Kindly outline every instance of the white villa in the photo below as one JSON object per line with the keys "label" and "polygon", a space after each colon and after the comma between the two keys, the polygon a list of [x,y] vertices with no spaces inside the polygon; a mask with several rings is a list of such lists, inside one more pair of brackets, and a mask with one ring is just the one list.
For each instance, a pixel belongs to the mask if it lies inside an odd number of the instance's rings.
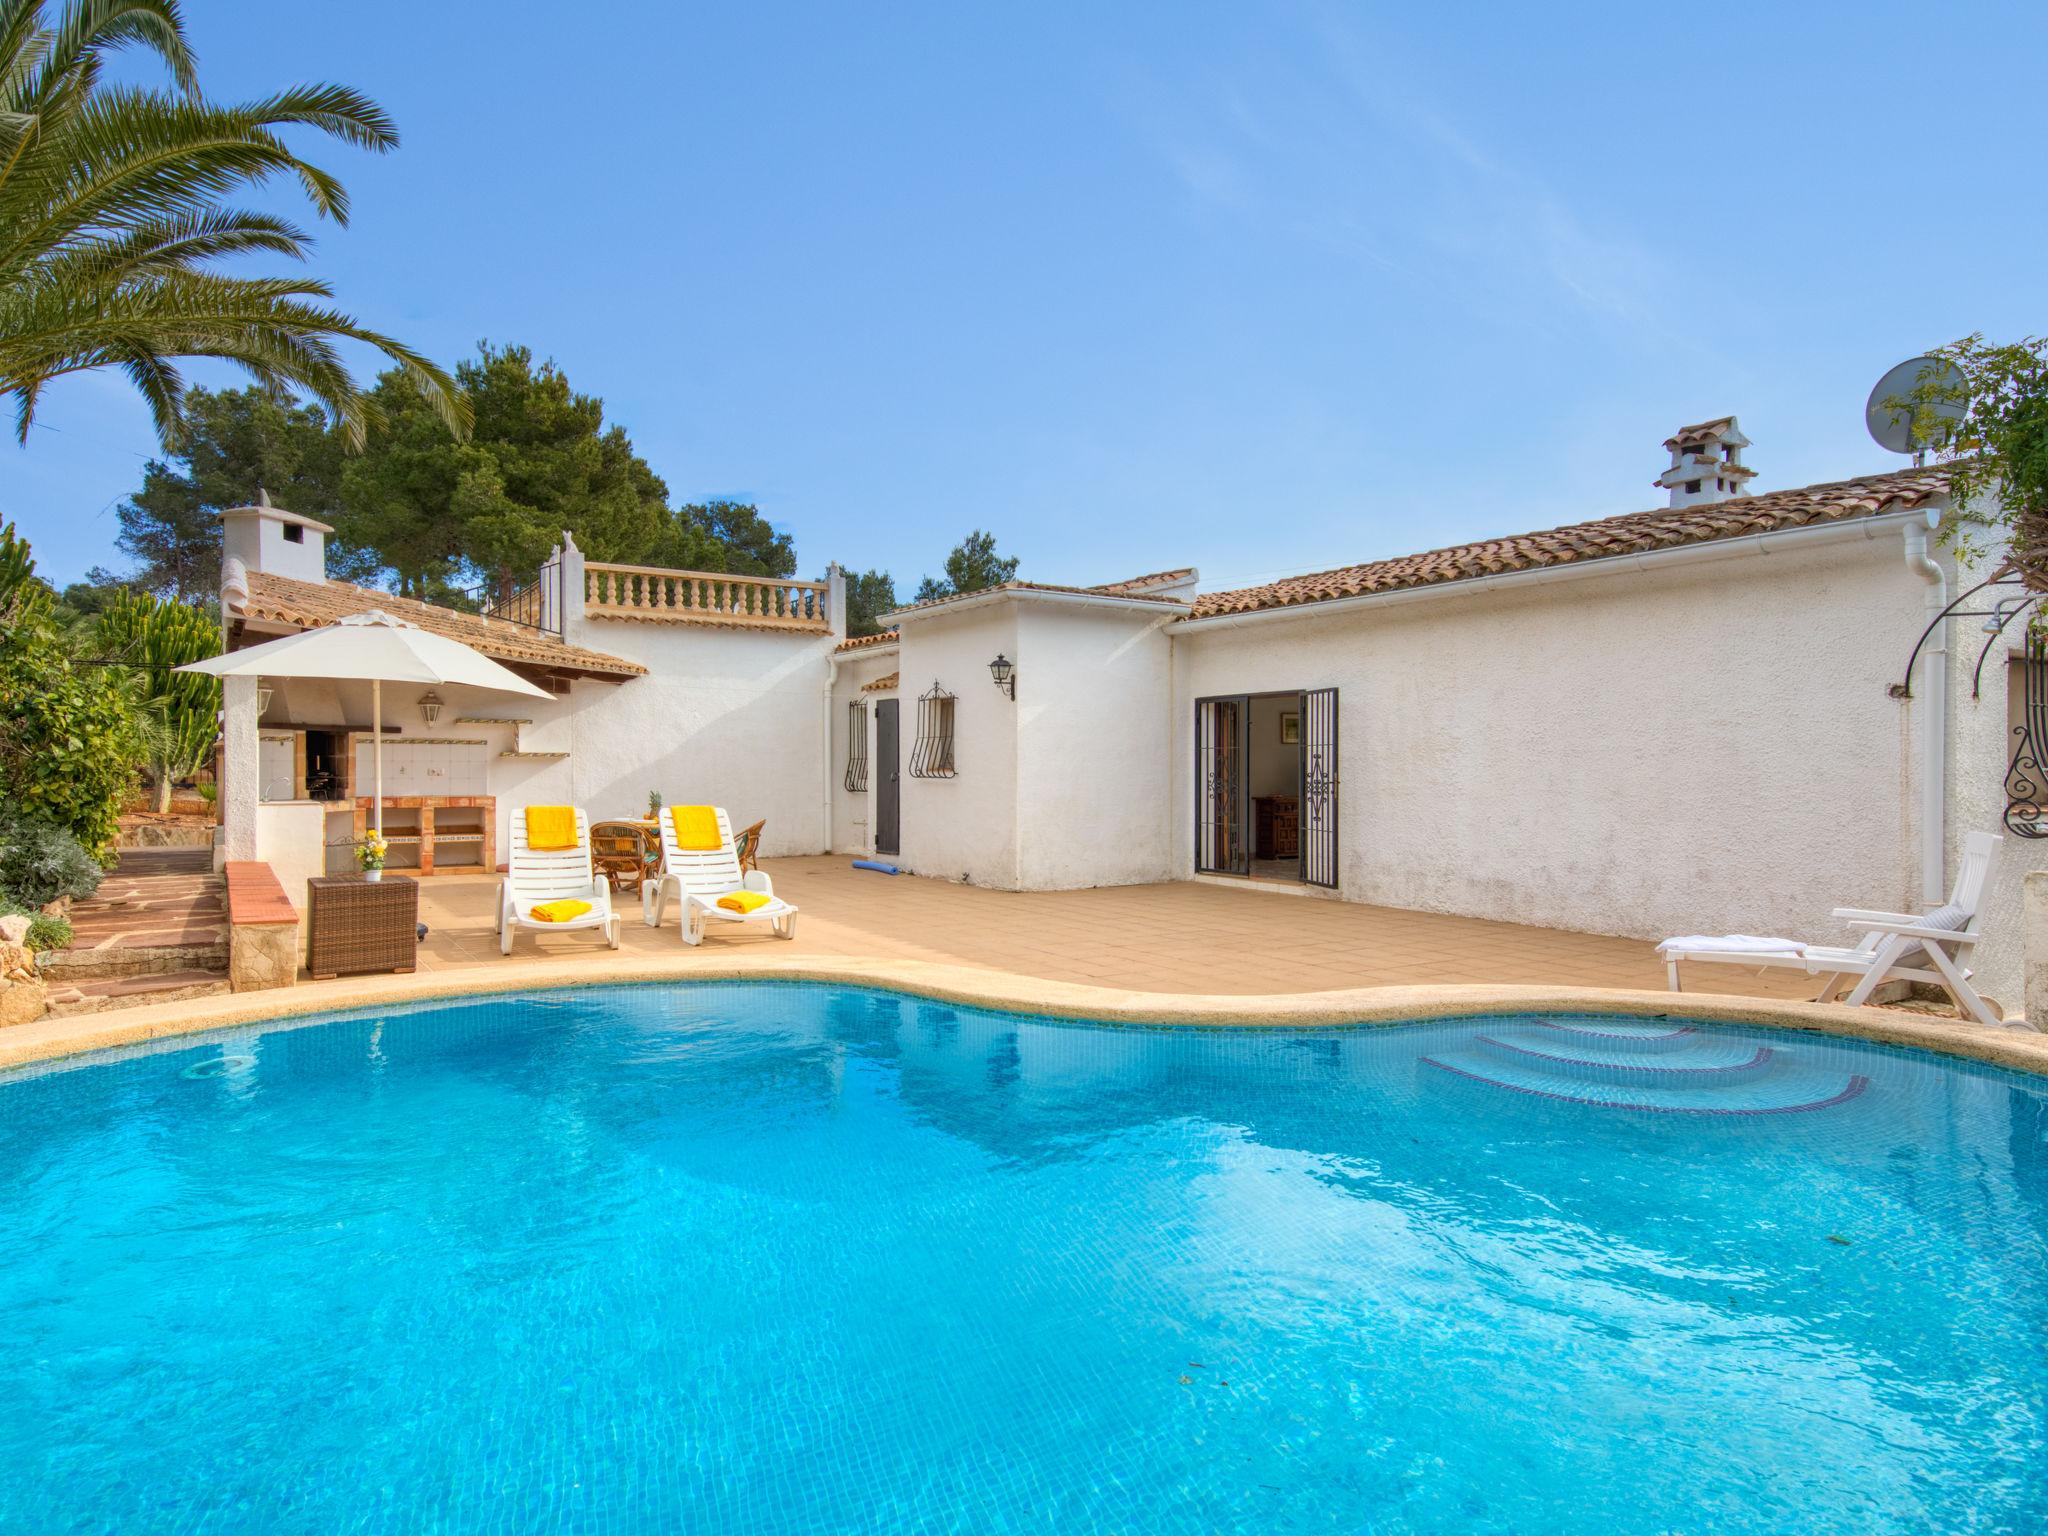
{"label": "white villa", "polygon": [[[1750,495],[1745,438],[1731,416],[1673,434],[1661,508],[1224,591],[1202,592],[1192,568],[1074,587],[1024,581],[899,610],[886,633],[847,640],[841,577],[810,584],[608,565],[586,559],[567,536],[535,583],[491,616],[461,613],[328,581],[322,524],[266,504],[228,511],[221,600],[234,645],[377,608],[462,640],[550,691],[552,703],[385,690],[385,785],[395,867],[490,869],[517,805],[571,801],[599,818],[644,814],[650,796],[725,804],[739,825],[765,817],[764,851],[878,857],[914,874],[1026,891],[1181,879],[1645,938],[1735,930],[1843,943],[1833,906],[1909,909],[1939,900],[1963,836],[2002,828],[2025,625],[1988,633],[2000,588],[1939,618],[1987,569],[1965,568],[1932,531],[1948,505],[1941,471],[1920,468]],[[341,857],[368,804],[369,685],[228,682],[222,857],[267,859],[292,886]],[[2018,1004],[2018,855],[2002,863],[1980,960],[1983,989]]]}

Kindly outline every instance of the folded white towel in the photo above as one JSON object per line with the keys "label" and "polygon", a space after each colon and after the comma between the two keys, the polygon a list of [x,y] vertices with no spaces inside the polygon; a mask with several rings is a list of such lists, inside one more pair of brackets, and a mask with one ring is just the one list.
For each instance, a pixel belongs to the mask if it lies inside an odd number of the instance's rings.
{"label": "folded white towel", "polygon": [[1807,947],[1801,942],[1788,939],[1737,934],[1716,936],[1695,935],[1670,938],[1657,945],[1659,953],[1682,952],[1711,952],[1798,955]]}

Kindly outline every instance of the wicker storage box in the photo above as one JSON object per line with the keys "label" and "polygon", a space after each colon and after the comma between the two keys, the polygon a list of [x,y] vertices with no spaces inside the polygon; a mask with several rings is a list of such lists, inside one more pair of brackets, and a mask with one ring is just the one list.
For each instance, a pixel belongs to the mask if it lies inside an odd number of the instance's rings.
{"label": "wicker storage box", "polygon": [[315,978],[375,972],[411,972],[416,968],[418,887],[414,880],[387,874],[378,882],[366,881],[361,874],[319,877],[307,881],[309,906],[307,971]]}

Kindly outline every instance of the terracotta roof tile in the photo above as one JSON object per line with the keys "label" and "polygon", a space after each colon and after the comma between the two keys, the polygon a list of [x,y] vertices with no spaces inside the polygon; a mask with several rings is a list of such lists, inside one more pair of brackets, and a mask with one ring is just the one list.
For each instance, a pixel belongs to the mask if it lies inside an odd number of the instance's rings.
{"label": "terracotta roof tile", "polygon": [[1124,583],[1110,586],[1085,587],[1016,580],[1012,580],[971,592],[950,594],[905,605],[896,611],[900,613],[934,609],[956,602],[1010,592],[1037,592],[1154,603],[1170,606],[1186,606],[1185,599],[1167,595],[1156,595],[1148,592],[1118,590]]}
{"label": "terracotta roof tile", "polygon": [[236,610],[244,617],[288,624],[301,629],[316,628],[353,614],[378,609],[421,628],[461,642],[496,660],[564,671],[623,678],[644,675],[648,669],[630,661],[567,644],[547,632],[344,583],[302,581],[267,572],[248,573],[248,599]]}
{"label": "terracotta roof tile", "polygon": [[1733,538],[1923,506],[1946,495],[1947,475],[1936,465],[1674,509],[1638,512],[1545,531],[1468,544],[1301,576],[1255,587],[1202,594],[1195,599],[1192,619],[1293,606]]}
{"label": "terracotta roof tile", "polygon": [[842,641],[835,648],[835,652],[845,652],[894,643],[900,639],[900,632],[896,629],[889,629],[876,634],[851,638]]}
{"label": "terracotta roof tile", "polygon": [[1142,595],[1152,588],[1182,582],[1196,575],[1196,568],[1178,568],[1147,574],[1119,581],[1101,584],[1088,590],[1111,595]]}
{"label": "terracotta roof tile", "polygon": [[863,685],[861,691],[866,692],[875,692],[895,690],[899,686],[900,673],[892,672],[884,676],[879,677]]}
{"label": "terracotta roof tile", "polygon": [[1727,416],[1682,427],[1663,443],[1666,448],[1681,449],[1696,448],[1711,440],[1719,438],[1734,422],[1734,416]]}

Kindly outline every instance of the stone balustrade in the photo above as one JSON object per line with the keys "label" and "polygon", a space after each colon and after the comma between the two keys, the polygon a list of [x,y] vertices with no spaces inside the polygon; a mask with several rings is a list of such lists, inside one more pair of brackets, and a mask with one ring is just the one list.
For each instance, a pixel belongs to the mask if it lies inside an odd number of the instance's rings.
{"label": "stone balustrade", "polygon": [[828,584],[593,562],[584,563],[584,613],[586,618],[705,624],[825,633],[830,627]]}

